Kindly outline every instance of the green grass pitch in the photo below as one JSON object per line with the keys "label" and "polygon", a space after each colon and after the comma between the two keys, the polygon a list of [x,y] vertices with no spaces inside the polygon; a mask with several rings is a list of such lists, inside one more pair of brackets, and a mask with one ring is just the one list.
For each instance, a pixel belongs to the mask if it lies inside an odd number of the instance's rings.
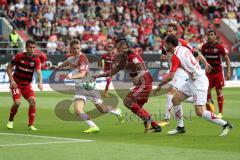
{"label": "green grass pitch", "polygon": [[[184,109],[186,134],[182,135],[170,136],[166,135],[168,131],[175,128],[175,122],[172,118],[170,126],[164,127],[162,133],[153,133],[147,134],[143,133],[144,128],[141,121],[132,115],[130,118],[131,113],[124,107],[121,100],[119,98],[119,105],[127,115],[125,124],[119,125],[116,124],[117,120],[113,115],[105,115],[95,119],[96,124],[100,127],[100,132],[96,134],[83,134],[82,131],[88,127],[84,122],[74,121],[64,121],[58,118],[55,113],[55,107],[57,103],[64,99],[71,99],[73,95],[67,95],[54,92],[36,92],[37,98],[37,109],[36,126],[40,131],[29,131],[27,128],[28,115],[27,117],[28,105],[23,98],[21,107],[15,118],[14,129],[10,130],[6,129],[6,123],[8,119],[9,112],[12,101],[10,93],[0,93],[0,160],[40,160],[44,159],[53,160],[65,160],[69,159],[88,160],[145,160],[202,160],[214,159],[219,160],[240,160],[240,131],[239,127],[240,121],[240,97],[239,88],[224,88],[225,99],[224,112],[224,118],[233,124],[234,128],[227,137],[218,137],[221,131],[220,127],[210,123],[196,116],[192,104],[188,103],[183,103]],[[164,111],[165,103],[165,95],[160,96],[151,97],[145,106],[152,114],[156,113],[156,119],[159,120],[159,112]],[[87,111],[93,108],[93,104],[89,101],[86,107]],[[94,140],[92,141],[84,141],[86,140]]]}

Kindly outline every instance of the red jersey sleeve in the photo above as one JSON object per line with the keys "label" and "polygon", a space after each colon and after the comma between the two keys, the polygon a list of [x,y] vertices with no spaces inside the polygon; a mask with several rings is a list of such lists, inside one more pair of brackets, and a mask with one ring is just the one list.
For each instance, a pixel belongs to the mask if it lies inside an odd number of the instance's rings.
{"label": "red jersey sleeve", "polygon": [[225,50],[223,46],[219,44],[218,46],[219,50],[219,53],[222,54],[220,55],[224,57],[226,54]]}
{"label": "red jersey sleeve", "polygon": [[171,61],[171,67],[170,72],[176,72],[176,71],[180,66],[181,68],[181,63],[178,57],[174,54],[173,55]]}
{"label": "red jersey sleeve", "polygon": [[18,54],[16,55],[12,58],[12,59],[11,63],[14,67],[19,60],[19,58]]}
{"label": "red jersey sleeve", "polygon": [[35,60],[36,64],[36,70],[42,69],[41,68],[41,62],[39,58],[36,58],[36,62]]}
{"label": "red jersey sleeve", "polygon": [[129,61],[134,63],[135,64],[142,63],[143,61],[141,57],[137,54],[132,54],[130,55],[129,56]]}
{"label": "red jersey sleeve", "polygon": [[79,58],[78,63],[79,67],[79,71],[87,71],[88,70],[88,66],[89,64],[88,60],[86,56],[82,54]]}

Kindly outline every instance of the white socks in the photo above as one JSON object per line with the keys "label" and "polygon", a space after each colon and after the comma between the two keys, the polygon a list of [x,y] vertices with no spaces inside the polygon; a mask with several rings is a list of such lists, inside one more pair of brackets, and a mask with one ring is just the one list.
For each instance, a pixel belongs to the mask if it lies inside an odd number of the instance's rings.
{"label": "white socks", "polygon": [[220,125],[221,126],[225,126],[223,125],[227,124],[227,122],[223,120],[218,118],[214,113],[206,110],[203,110],[203,112],[202,117],[207,120],[216,124]]}
{"label": "white socks", "polygon": [[86,113],[79,113],[79,116],[91,127],[96,127],[96,125],[90,118]]}
{"label": "white socks", "polygon": [[108,113],[115,114],[113,115],[120,116],[121,112],[120,108],[114,108],[110,106],[107,106],[108,110]]}
{"label": "white socks", "polygon": [[171,113],[170,114],[171,108],[172,107],[173,107],[172,101],[173,95],[171,95],[167,94],[167,98],[165,112],[165,119],[170,119]]}
{"label": "white socks", "polygon": [[174,106],[173,108],[175,116],[175,118],[177,122],[177,126],[182,127],[184,127],[183,118],[183,110],[181,105],[176,105],[178,106]]}

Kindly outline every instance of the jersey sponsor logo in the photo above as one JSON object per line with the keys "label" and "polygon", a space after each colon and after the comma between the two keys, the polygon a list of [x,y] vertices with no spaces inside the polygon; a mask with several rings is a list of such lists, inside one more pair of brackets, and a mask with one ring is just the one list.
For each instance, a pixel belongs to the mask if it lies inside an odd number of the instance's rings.
{"label": "jersey sponsor logo", "polygon": [[21,71],[22,70],[26,72],[33,72],[33,70],[32,69],[24,68],[20,66],[18,67]]}
{"label": "jersey sponsor logo", "polygon": [[35,62],[30,62],[30,66],[33,67],[35,64]]}
{"label": "jersey sponsor logo", "polygon": [[219,51],[216,47],[214,50],[213,48],[213,52],[216,53]]}
{"label": "jersey sponsor logo", "polygon": [[217,54],[216,56],[212,55],[207,55],[204,57],[208,58],[212,58],[213,59],[218,58]]}

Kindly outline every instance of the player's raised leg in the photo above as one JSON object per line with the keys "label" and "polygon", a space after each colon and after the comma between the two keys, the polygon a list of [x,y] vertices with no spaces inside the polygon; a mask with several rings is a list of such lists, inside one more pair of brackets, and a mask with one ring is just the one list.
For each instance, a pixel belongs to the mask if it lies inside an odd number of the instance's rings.
{"label": "player's raised leg", "polygon": [[223,127],[223,129],[220,135],[220,136],[224,136],[228,135],[229,131],[232,129],[232,125],[228,122],[217,117],[213,112],[206,110],[205,110],[203,105],[195,105],[195,110],[197,115],[204,118],[205,119],[211,122],[221,126]]}
{"label": "player's raised leg", "polygon": [[100,92],[97,90],[94,89],[90,91],[93,101],[97,109],[102,113],[109,113],[115,115],[118,119],[119,123],[124,123],[124,121],[121,109],[119,108],[104,104],[103,100],[102,100]]}
{"label": "player's raised leg", "polygon": [[76,98],[74,102],[74,106],[75,114],[77,115],[89,125],[89,128],[86,130],[82,132],[87,133],[96,133],[100,131],[98,127],[92,120],[89,115],[85,113],[83,109],[85,104],[85,101],[84,100],[80,98]]}

